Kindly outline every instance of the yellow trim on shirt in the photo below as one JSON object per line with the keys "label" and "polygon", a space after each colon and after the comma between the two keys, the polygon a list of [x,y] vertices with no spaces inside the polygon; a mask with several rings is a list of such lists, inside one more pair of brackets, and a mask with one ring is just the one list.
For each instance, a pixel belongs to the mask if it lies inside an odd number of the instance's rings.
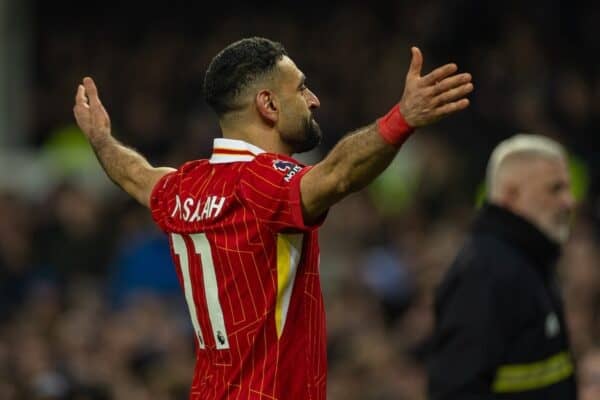
{"label": "yellow trim on shirt", "polygon": [[496,376],[492,385],[492,392],[499,393],[517,392],[537,389],[557,383],[567,378],[573,374],[574,369],[569,352],[563,351],[544,360],[526,364],[516,364],[502,365],[497,369]]}
{"label": "yellow trim on shirt", "polygon": [[291,261],[290,247],[291,245],[285,236],[281,234],[277,236],[277,285],[278,285],[275,316],[276,328],[278,337],[281,336],[283,324],[283,296],[287,287],[290,283]]}

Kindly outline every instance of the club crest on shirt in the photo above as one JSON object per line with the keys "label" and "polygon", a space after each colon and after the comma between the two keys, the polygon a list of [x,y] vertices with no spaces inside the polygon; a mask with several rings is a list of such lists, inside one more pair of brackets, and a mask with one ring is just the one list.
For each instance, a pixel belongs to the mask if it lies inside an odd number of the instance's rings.
{"label": "club crest on shirt", "polygon": [[289,183],[294,175],[301,171],[302,167],[292,162],[283,160],[273,160],[273,166],[275,170],[285,173],[284,181]]}

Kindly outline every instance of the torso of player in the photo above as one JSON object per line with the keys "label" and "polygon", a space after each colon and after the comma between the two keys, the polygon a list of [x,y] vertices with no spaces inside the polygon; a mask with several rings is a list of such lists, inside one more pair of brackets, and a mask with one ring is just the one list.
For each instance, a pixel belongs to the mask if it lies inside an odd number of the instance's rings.
{"label": "torso of player", "polygon": [[319,251],[316,227],[306,227],[302,222],[298,182],[305,168],[290,158],[262,152],[242,141],[216,141],[212,159],[189,162],[159,182],[152,195],[153,218],[169,236],[173,258],[187,302],[196,338],[198,356],[191,397],[205,399],[324,399],[326,374],[325,335],[324,315],[318,268]]}

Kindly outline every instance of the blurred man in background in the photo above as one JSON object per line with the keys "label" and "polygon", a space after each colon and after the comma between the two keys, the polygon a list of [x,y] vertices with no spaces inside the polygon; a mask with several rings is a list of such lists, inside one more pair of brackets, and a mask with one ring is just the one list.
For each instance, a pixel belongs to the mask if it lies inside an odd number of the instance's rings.
{"label": "blurred man in background", "polygon": [[469,237],[437,291],[435,303],[436,322],[433,353],[429,366],[431,399],[576,399],[574,368],[568,341],[562,303],[555,280],[554,265],[569,234],[570,219],[574,206],[566,155],[561,145],[546,137],[534,135],[517,135],[497,145],[491,156],[487,169],[488,202],[478,214]]}
{"label": "blurred man in background", "polygon": [[388,166],[414,128],[424,126],[467,107],[470,102],[464,97],[473,90],[470,73],[456,74],[457,65],[447,64],[422,77],[422,54],[414,47],[403,96],[386,116],[342,139],[324,160],[313,167],[304,166],[289,156],[315,148],[321,138],[321,131],[312,114],[320,104],[318,98],[307,88],[304,75],[289,57],[281,44],[262,38],[249,38],[230,44],[214,58],[205,74],[204,93],[207,101],[217,114],[224,138],[215,139],[212,158],[188,162],[178,169],[153,167],[140,155],[112,138],[109,118],[100,101],[94,81],[87,77],[78,88],[74,110],[78,124],[87,136],[103,167],[111,179],[142,204],[151,209],[154,220],[169,236],[174,261],[183,287],[194,329],[198,353],[191,395],[192,399],[324,399],[326,395],[326,348],[325,321],[318,266],[319,254],[317,230],[330,206],[369,183]]}

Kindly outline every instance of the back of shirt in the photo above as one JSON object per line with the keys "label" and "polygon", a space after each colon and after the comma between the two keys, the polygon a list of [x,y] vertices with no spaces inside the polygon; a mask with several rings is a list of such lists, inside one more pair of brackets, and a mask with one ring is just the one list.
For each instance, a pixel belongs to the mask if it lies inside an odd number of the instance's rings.
{"label": "back of shirt", "polygon": [[197,341],[197,361],[192,388],[192,399],[325,399],[326,367],[326,345],[325,318],[318,269],[319,252],[316,226],[306,226],[303,222],[300,199],[300,177],[310,169],[285,156],[265,153],[260,149],[242,141],[217,139],[211,160],[192,161],[162,178],[153,190],[151,204],[153,219],[169,236],[172,254],[188,306]]}

